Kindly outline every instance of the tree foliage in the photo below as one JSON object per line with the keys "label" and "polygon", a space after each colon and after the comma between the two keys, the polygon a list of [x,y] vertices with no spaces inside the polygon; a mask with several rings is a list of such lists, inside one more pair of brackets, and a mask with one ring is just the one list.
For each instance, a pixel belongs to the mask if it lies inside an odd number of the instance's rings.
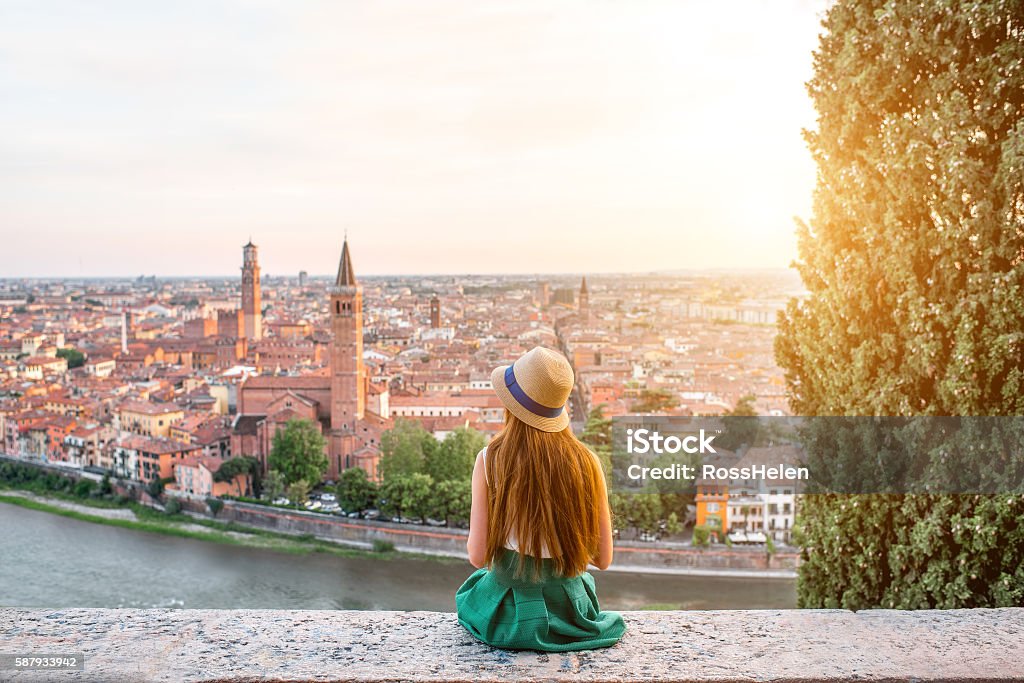
{"label": "tree foliage", "polygon": [[271,452],[268,459],[269,468],[280,471],[289,485],[301,480],[311,483],[320,482],[329,465],[328,459],[325,453],[326,441],[313,421],[302,419],[291,419],[286,422],[284,428],[274,434]]}
{"label": "tree foliage", "polygon": [[[800,415],[1021,415],[1024,411],[1024,217],[1024,3],[1018,0],[916,2],[911,0],[840,0],[828,10],[808,89],[818,113],[817,129],[805,135],[819,172],[811,222],[798,225],[799,271],[810,296],[790,303],[780,319],[775,355],[785,371],[791,406]],[[1020,496],[816,496],[807,497],[798,522],[805,559],[800,571],[799,604],[809,607],[964,607],[1024,604],[1024,542],[1020,534]]]}
{"label": "tree foliage", "polygon": [[443,441],[435,447],[425,448],[424,468],[423,472],[432,477],[435,482],[456,481],[470,481],[477,453],[486,445],[486,439],[482,433],[467,427],[459,427],[448,433]]}
{"label": "tree foliage", "polygon": [[251,456],[239,456],[227,460],[221,464],[217,471],[213,475],[214,482],[234,482],[238,490],[238,495],[242,496],[247,494],[242,488],[242,480],[237,479],[238,475],[250,475],[249,484],[256,475],[260,468],[258,460]]}
{"label": "tree foliage", "polygon": [[64,358],[67,362],[69,370],[84,366],[86,359],[85,354],[73,348],[67,347],[69,348],[57,349],[56,356],[60,358]]}
{"label": "tree foliage", "polygon": [[368,477],[366,471],[359,467],[351,467],[341,472],[336,488],[337,502],[342,509],[348,512],[361,512],[373,506],[377,495],[377,486]]}
{"label": "tree foliage", "polygon": [[654,389],[645,389],[641,390],[638,400],[632,404],[631,410],[638,413],[658,413],[667,411],[676,408],[679,403],[678,396],[673,392],[667,389],[658,388]]}
{"label": "tree foliage", "polygon": [[434,481],[427,475],[418,473],[406,476],[394,476],[384,481],[380,488],[380,508],[385,514],[399,518],[405,517],[423,519],[430,516]]}
{"label": "tree foliage", "polygon": [[471,477],[476,455],[487,443],[482,433],[467,427],[460,427],[453,430],[440,442],[417,421],[399,418],[393,427],[381,435],[381,456],[379,467],[381,478],[385,481],[395,477],[407,477],[417,474],[426,474],[436,482],[449,481],[468,481]]}
{"label": "tree foliage", "polygon": [[416,421],[402,418],[397,418],[392,428],[384,432],[381,436],[379,470],[381,478],[385,481],[395,477],[402,477],[424,472],[428,452],[438,447],[437,440]]}
{"label": "tree foliage", "polygon": [[472,497],[470,480],[450,480],[437,483],[434,488],[433,505],[430,514],[432,518],[454,524],[463,524],[469,521]]}
{"label": "tree foliage", "polygon": [[283,475],[277,470],[271,469],[263,481],[262,493],[262,497],[268,500],[272,501],[279,498],[284,494],[287,484]]}
{"label": "tree foliage", "polygon": [[310,483],[304,479],[300,479],[286,486],[285,494],[289,500],[293,505],[304,505],[309,499],[309,493],[311,489]]}

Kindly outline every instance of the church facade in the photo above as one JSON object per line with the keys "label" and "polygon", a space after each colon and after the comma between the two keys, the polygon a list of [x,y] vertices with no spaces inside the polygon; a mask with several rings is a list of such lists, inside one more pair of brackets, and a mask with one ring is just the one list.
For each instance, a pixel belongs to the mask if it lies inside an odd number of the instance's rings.
{"label": "church facade", "polygon": [[372,480],[377,480],[380,435],[391,426],[390,421],[367,410],[368,377],[363,360],[363,325],[362,288],[355,276],[347,238],[343,245],[336,281],[330,289],[329,316],[332,338],[329,350],[329,365],[326,371],[300,376],[257,376],[249,378],[239,389],[238,412],[233,425],[232,452],[237,455],[248,455],[258,458],[266,474],[274,435],[292,418],[311,420],[326,438],[329,465],[324,479],[336,480],[340,472],[351,467],[362,467]]}

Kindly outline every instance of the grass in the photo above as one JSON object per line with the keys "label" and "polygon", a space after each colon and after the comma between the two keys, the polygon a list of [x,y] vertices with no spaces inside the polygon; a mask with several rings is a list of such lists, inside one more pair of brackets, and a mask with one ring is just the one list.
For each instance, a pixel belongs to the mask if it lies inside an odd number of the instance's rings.
{"label": "grass", "polygon": [[[461,560],[418,553],[401,553],[393,549],[373,551],[349,548],[305,534],[294,536],[228,522],[192,517],[182,513],[170,515],[133,501],[120,504],[104,499],[83,498],[51,491],[27,491],[37,495],[103,509],[131,509],[136,515],[136,520],[112,519],[55,506],[41,501],[0,493],[0,502],[58,515],[82,521],[179,537],[300,555],[322,553],[349,558],[402,559],[423,559],[454,563]],[[182,528],[186,524],[207,527],[210,531]],[[10,491],[11,486],[2,486]]]}

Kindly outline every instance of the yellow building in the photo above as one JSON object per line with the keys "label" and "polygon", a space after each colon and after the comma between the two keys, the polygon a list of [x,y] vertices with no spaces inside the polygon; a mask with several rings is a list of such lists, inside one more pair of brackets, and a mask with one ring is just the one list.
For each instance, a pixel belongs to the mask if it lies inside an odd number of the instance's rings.
{"label": "yellow building", "polygon": [[131,401],[122,405],[117,413],[121,430],[145,436],[158,437],[169,437],[171,425],[184,418],[184,412],[181,408],[174,404],[143,401]]}

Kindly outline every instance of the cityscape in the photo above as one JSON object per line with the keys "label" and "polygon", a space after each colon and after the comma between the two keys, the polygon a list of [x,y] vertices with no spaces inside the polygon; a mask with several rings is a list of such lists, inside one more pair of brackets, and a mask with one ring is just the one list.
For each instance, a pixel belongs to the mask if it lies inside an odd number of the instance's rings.
{"label": "cityscape", "polygon": [[[577,384],[569,406],[575,432],[584,432],[588,416],[606,419],[639,412],[667,415],[722,415],[742,403],[762,415],[788,415],[782,372],[773,361],[776,312],[801,291],[798,278],[782,270],[538,276],[366,276],[359,274],[356,247],[344,238],[334,276],[262,276],[259,248],[251,239],[242,247],[238,278],[28,279],[1,281],[0,290],[0,445],[5,456],[151,487],[157,482],[163,498],[195,499],[253,493],[253,483],[268,476],[275,436],[292,420],[307,420],[324,438],[326,467],[305,507],[344,515],[330,489],[344,471],[358,467],[371,482],[380,482],[381,437],[401,421],[413,422],[440,442],[457,430],[470,430],[488,440],[503,427],[504,410],[490,386],[490,370],[539,345],[564,352],[574,370]],[[721,516],[726,498],[719,491],[700,511],[690,504],[688,524]],[[259,463],[259,471],[217,476],[223,464],[246,455]],[[776,540],[788,543],[796,507],[788,497]],[[744,503],[737,531],[765,534]],[[661,537],[644,528],[643,539]]]}

